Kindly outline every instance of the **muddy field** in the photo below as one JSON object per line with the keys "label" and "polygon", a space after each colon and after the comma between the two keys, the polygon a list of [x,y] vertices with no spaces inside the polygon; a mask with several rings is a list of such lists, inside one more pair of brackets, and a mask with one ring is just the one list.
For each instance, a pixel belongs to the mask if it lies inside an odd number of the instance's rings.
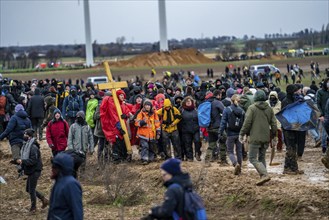
{"label": "muddy field", "polygon": [[[218,62],[209,64],[189,65],[183,66],[159,67],[155,67],[156,73],[157,71],[156,79],[161,79],[163,76],[162,72],[166,71],[177,72],[181,70],[188,71],[193,71],[201,76],[201,78],[206,79],[206,72],[207,68],[212,68],[214,71],[214,79],[219,78],[224,71],[226,65],[233,64],[234,66],[238,66],[258,64],[267,64],[265,63],[273,64],[277,67],[283,72],[287,71],[286,67],[287,63],[292,64],[297,64],[303,69],[305,74],[308,75],[310,71],[310,61],[319,62],[320,66],[320,70],[323,74],[325,69],[329,67],[329,56],[318,56],[316,57],[294,58],[287,59],[273,60],[264,59],[260,60],[252,60],[229,62]],[[39,79],[52,79],[50,78],[64,79],[69,80],[67,79],[71,78],[75,84],[75,79],[83,79],[86,81],[87,78],[91,76],[100,76],[105,75],[105,71],[102,65],[91,69],[65,71],[43,72],[20,73],[10,74],[3,74],[4,77],[9,77],[13,79],[22,80],[30,80],[34,78]],[[113,68],[112,66],[111,70],[113,75],[117,80],[119,75],[122,80],[129,80],[133,79],[137,76],[146,80],[155,80],[150,78],[151,72],[151,68]]]}
{"label": "muddy field", "polygon": [[[233,176],[233,167],[229,166],[222,167],[214,162],[210,168],[205,168],[203,162],[183,162],[183,169],[191,173],[195,187],[204,198],[209,219],[328,219],[329,213],[329,173],[320,162],[321,154],[321,148],[314,148],[308,144],[302,161],[299,161],[300,169],[306,171],[304,175],[292,176],[282,175],[284,153],[277,153],[274,161],[282,164],[268,167],[272,180],[264,186],[256,187],[255,184],[259,177],[250,162],[244,162],[241,176]],[[155,163],[145,166],[139,165],[137,161],[128,164],[110,165],[101,170],[97,170],[96,154],[88,158],[88,164],[85,177],[81,181],[83,189],[83,198],[85,219],[140,219],[152,206],[161,202],[164,191],[159,170],[160,162]],[[30,204],[29,197],[25,190],[25,182],[22,178],[18,179],[14,166],[9,164],[10,156],[10,150],[7,142],[2,140],[0,150],[0,175],[7,181],[7,185],[0,184],[0,219],[46,219],[47,210],[38,210],[36,215],[29,215],[28,211]],[[50,171],[50,151],[46,146],[45,140],[42,144],[42,154],[44,165],[44,169],[37,189],[49,197],[53,182],[49,179]],[[134,158],[139,158],[136,154]],[[268,158],[270,153],[268,149]]]}

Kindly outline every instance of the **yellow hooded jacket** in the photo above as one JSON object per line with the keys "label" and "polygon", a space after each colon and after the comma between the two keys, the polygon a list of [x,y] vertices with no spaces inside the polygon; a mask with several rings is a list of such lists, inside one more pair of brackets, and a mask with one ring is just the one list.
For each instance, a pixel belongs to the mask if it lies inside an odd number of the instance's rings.
{"label": "yellow hooded jacket", "polygon": [[[175,107],[173,107],[170,100],[169,99],[165,99],[164,102],[164,106],[160,109],[157,112],[158,115],[162,117],[162,130],[168,132],[166,133],[171,133],[177,130],[177,125],[181,119],[181,115],[179,110]],[[172,121],[169,125],[167,121],[168,117],[168,113],[169,113],[172,120]],[[166,107],[170,107],[170,110],[168,111],[165,110]]]}

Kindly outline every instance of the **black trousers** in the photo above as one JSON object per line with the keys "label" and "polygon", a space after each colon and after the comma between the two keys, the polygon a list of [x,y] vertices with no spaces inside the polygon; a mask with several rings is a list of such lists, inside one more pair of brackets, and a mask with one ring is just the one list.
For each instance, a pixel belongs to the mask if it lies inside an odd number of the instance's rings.
{"label": "black trousers", "polygon": [[26,193],[27,191],[30,195],[31,204],[31,208],[35,208],[36,206],[36,198],[39,198],[40,200],[44,198],[44,196],[36,190],[37,183],[39,178],[41,174],[41,172],[37,171],[39,172],[35,172],[28,176],[26,184]]}
{"label": "black trousers", "polygon": [[43,118],[32,118],[31,120],[33,130],[34,128],[35,134],[35,136],[36,138],[38,133],[39,135],[39,139],[41,139],[43,135],[43,130],[41,126],[43,122]]}
{"label": "black trousers", "polygon": [[201,145],[200,134],[198,130],[197,132],[193,133],[183,133],[182,135],[182,139],[181,139],[184,144],[184,148],[182,149],[187,159],[193,159],[194,156],[193,151],[192,145],[194,141],[195,151],[194,149],[195,155],[201,155]]}
{"label": "black trousers", "polygon": [[298,131],[297,138],[297,155],[300,157],[302,157],[304,153],[305,146],[306,136],[306,131]]}
{"label": "black trousers", "polygon": [[284,141],[286,146],[286,151],[284,168],[292,171],[296,171],[298,170],[297,157],[297,149],[298,131],[283,130],[284,137]]}
{"label": "black trousers", "polygon": [[116,138],[116,140],[114,144],[113,145],[113,151],[112,153],[113,161],[117,161],[117,162],[126,160],[128,155],[127,154],[127,150],[123,139],[122,141],[120,138]]}

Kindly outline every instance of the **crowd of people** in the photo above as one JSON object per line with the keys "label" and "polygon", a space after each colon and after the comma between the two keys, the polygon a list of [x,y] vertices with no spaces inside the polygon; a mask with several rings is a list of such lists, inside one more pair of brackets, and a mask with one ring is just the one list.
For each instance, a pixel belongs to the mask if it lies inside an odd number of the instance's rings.
{"label": "crowd of people", "polygon": [[[125,145],[124,136],[128,133],[131,145],[136,146],[140,155],[140,163],[146,165],[155,161],[175,158],[175,171],[165,166],[166,176],[168,172],[172,177],[183,172],[177,167],[180,161],[202,161],[203,154],[205,166],[210,166],[217,162],[222,166],[231,165],[235,175],[241,174],[243,161],[248,158],[259,174],[260,178],[256,184],[261,185],[271,180],[266,168],[265,154],[268,146],[283,151],[285,145],[286,153],[283,173],[291,175],[304,174],[299,168],[297,161],[303,158],[307,131],[312,136],[315,147],[322,147],[322,162],[329,170],[329,150],[327,150],[327,132],[329,132],[329,78],[323,79],[319,89],[314,80],[310,86],[297,83],[288,84],[284,92],[279,88],[280,80],[273,82],[270,78],[254,79],[247,69],[243,68],[226,74],[215,80],[202,81],[194,72],[175,74],[165,74],[162,80],[142,82],[139,78],[128,82],[128,88],[123,88],[116,91],[122,114],[118,116],[113,94],[109,91],[98,90],[97,85],[88,82],[84,87],[78,84],[73,85],[72,81],[60,81],[56,79],[24,82],[1,77],[0,96],[0,140],[8,138],[14,162],[20,174],[28,175],[26,190],[31,196],[31,212],[36,211],[36,198],[41,199],[43,209],[49,204],[48,200],[36,190],[37,182],[41,174],[42,164],[39,141],[47,143],[52,154],[52,178],[57,180],[50,197],[49,219],[56,219],[56,215],[63,216],[77,215],[81,201],[81,187],[73,177],[78,178],[80,169],[80,178],[83,178],[87,160],[97,148],[98,169],[109,163],[115,164],[132,161],[132,156]],[[309,102],[318,107],[319,117],[318,126],[306,131],[284,129],[275,115],[289,105],[298,102]],[[206,102],[209,107],[209,123],[205,126],[200,116],[202,107]],[[63,199],[75,204],[75,212],[67,213],[63,211]],[[296,71],[298,66],[287,66],[289,72]],[[207,150],[202,152],[202,145],[208,142]],[[207,69],[208,76],[213,76],[213,69]],[[154,208],[153,213],[160,213],[159,208]],[[69,192],[66,185],[71,187],[73,192]],[[120,118],[124,120],[124,125],[120,123]],[[75,192],[78,196],[68,196]],[[299,68],[299,77],[303,76]]]}

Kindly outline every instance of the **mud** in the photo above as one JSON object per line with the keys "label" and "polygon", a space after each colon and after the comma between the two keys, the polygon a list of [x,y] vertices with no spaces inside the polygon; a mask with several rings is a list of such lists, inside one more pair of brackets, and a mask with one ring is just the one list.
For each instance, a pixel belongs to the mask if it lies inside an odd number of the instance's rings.
{"label": "mud", "polygon": [[[234,176],[232,166],[223,167],[216,163],[212,163],[212,167],[206,168],[203,162],[183,162],[183,170],[190,172],[195,187],[204,199],[207,209],[209,219],[328,219],[329,213],[329,173],[320,162],[321,154],[321,148],[313,148],[308,144],[302,161],[298,162],[301,169],[305,171],[305,175],[283,175],[284,152],[275,154],[274,162],[281,163],[277,166],[268,166],[268,171],[272,179],[266,184],[260,187],[254,186],[259,177],[252,165],[248,162],[244,162],[241,176]],[[159,169],[160,161],[144,166],[135,161],[131,164],[111,165],[104,170],[97,170],[96,154],[88,158],[86,175],[80,180],[83,188],[83,198],[85,219],[140,219],[153,205],[161,203],[165,190],[162,186],[162,182]],[[23,178],[17,179],[17,173],[14,166],[9,164],[10,156],[9,144],[3,140],[0,144],[0,175],[7,181],[7,185],[0,185],[0,219],[45,219],[48,211],[38,209],[36,215],[31,216],[28,212],[30,204],[29,197],[25,190],[25,182]],[[50,171],[50,151],[44,140],[41,145],[44,168],[37,189],[49,197],[53,182],[49,179]],[[114,200],[109,194],[109,188],[112,194],[117,189],[118,199]],[[270,152],[268,149],[267,156],[267,163],[269,162]],[[121,181],[126,183],[120,185]]]}

